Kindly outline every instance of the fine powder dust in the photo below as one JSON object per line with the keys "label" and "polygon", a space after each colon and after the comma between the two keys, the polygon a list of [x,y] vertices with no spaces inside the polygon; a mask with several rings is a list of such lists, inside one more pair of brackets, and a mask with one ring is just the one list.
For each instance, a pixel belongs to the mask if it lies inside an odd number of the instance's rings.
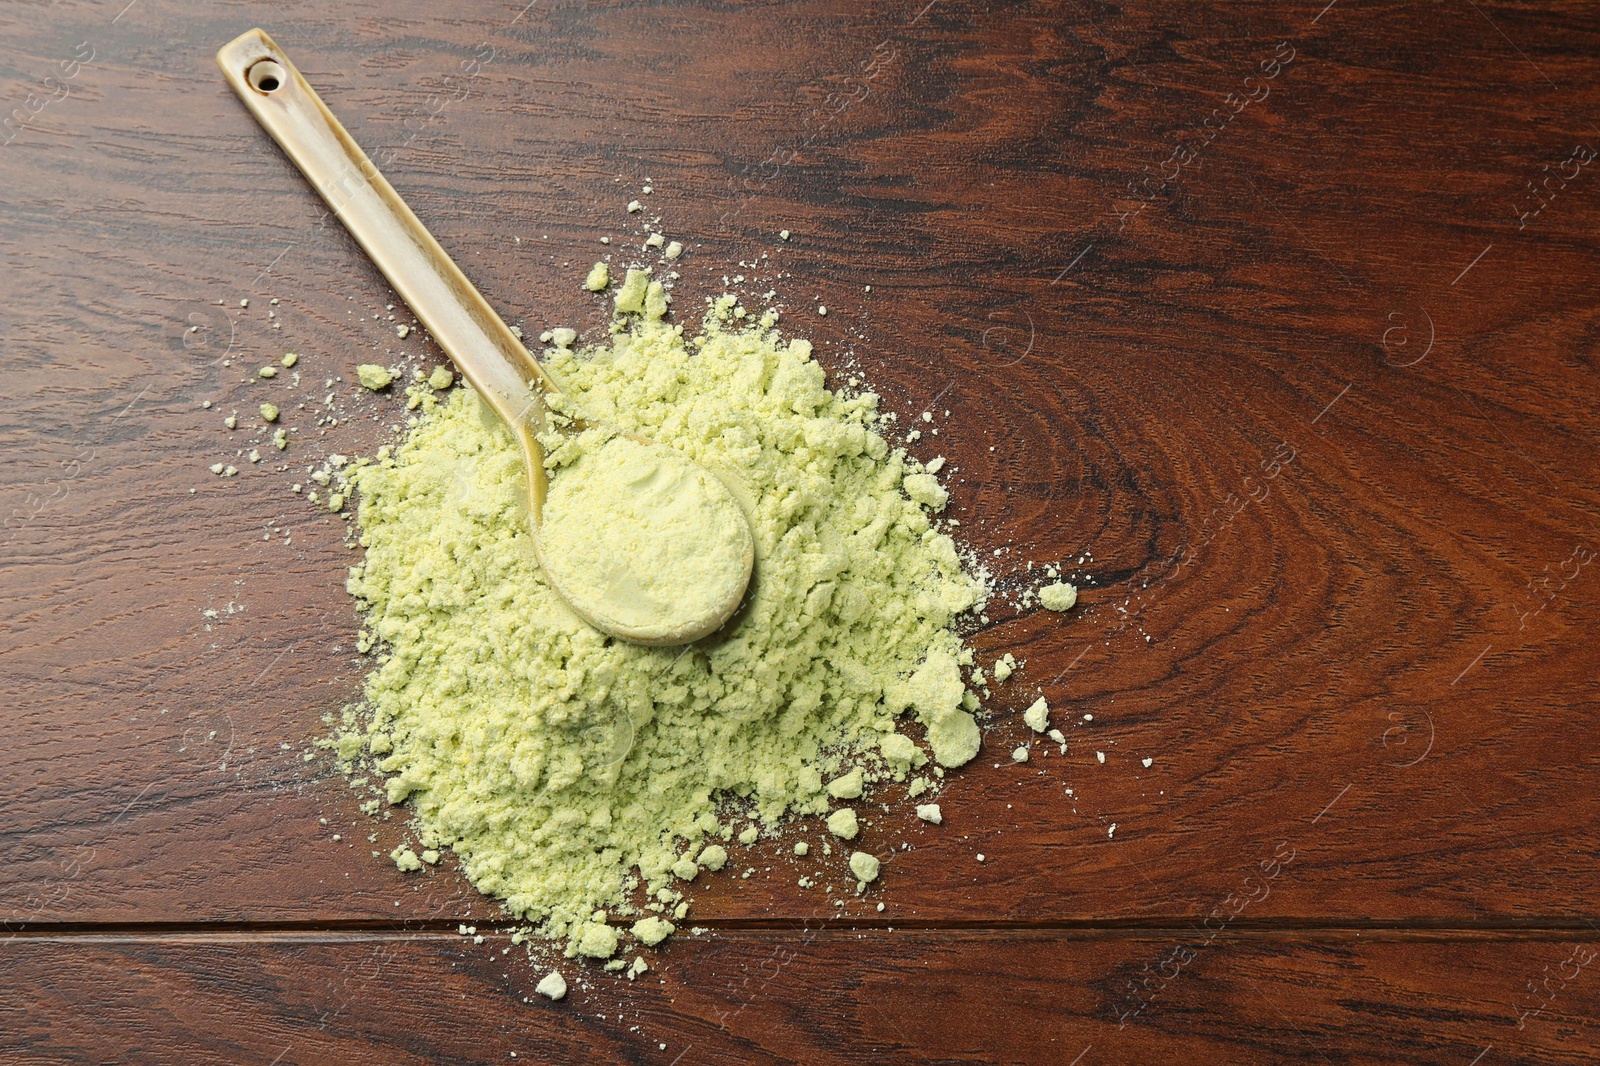
{"label": "fine powder dust", "polygon": [[[609,638],[578,619],[542,576],[531,548],[520,450],[468,388],[437,398],[427,389],[406,442],[353,469],[363,558],[347,584],[367,612],[361,644],[376,654],[361,704],[349,708],[330,742],[350,774],[377,769],[389,804],[411,803],[413,829],[427,850],[453,848],[469,880],[547,936],[566,939],[568,953],[607,957],[619,947],[609,916],[685,917],[684,882],[730,861],[724,844],[749,843],[796,816],[824,816],[881,782],[911,778],[912,796],[976,754],[980,736],[961,670],[973,662],[954,626],[987,592],[928,514],[945,499],[927,490],[933,476],[880,436],[876,396],[831,394],[807,341],[780,338],[771,313],[754,323],[730,296],[719,299],[692,340],[667,321],[658,283],[630,270],[612,336],[602,348],[546,352],[566,411],[668,444],[716,475],[738,499],[754,534],[755,566],[746,602],[723,629],[694,645],[654,648]],[[896,727],[908,712],[925,727],[927,753]],[[576,455],[551,454],[554,485]]]}

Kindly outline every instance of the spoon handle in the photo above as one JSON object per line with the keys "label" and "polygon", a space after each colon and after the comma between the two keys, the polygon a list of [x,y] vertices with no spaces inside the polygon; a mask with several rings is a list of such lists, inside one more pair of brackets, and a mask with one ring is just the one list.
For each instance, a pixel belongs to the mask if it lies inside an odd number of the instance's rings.
{"label": "spoon handle", "polygon": [[218,50],[217,61],[230,86],[351,233],[439,345],[520,440],[529,458],[530,489],[536,510],[544,496],[542,451],[533,436],[546,425],[542,394],[558,392],[554,383],[387,181],[274,41],[261,29],[252,29]]}

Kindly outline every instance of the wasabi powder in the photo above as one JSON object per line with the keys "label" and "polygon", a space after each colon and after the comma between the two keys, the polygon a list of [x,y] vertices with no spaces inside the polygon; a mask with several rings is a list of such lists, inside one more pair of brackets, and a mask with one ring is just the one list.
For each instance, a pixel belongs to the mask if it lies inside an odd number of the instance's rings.
{"label": "wasabi powder", "polygon": [[379,391],[387,387],[394,380],[395,374],[387,368],[377,364],[362,364],[357,367],[357,377],[362,386],[373,391]]}
{"label": "wasabi powder", "polygon": [[[955,630],[959,616],[982,603],[987,591],[928,515],[947,498],[935,478],[880,436],[876,396],[831,394],[807,341],[780,337],[771,312],[752,325],[722,296],[694,338],[664,320],[667,300],[646,272],[631,270],[617,293],[618,323],[605,346],[577,352],[561,345],[543,353],[568,412],[670,445],[716,476],[743,510],[754,536],[755,570],[746,602],[723,630],[693,645],[653,648],[611,639],[577,618],[547,582],[532,551],[520,450],[468,388],[423,399],[404,444],[347,470],[364,556],[347,584],[366,612],[358,647],[375,653],[360,705],[349,707],[330,741],[349,773],[379,772],[389,803],[410,803],[421,848],[454,850],[468,879],[547,936],[565,939],[568,953],[608,958],[617,946],[600,917],[636,919],[633,935],[648,944],[671,928],[649,912],[683,917],[681,873],[722,867],[727,849],[706,841],[756,837],[750,818],[773,830],[790,818],[828,814],[831,793],[847,795],[927,765],[925,749],[897,730],[906,715],[921,723],[935,761],[956,767],[974,757],[981,741],[961,672],[974,661]],[[856,837],[855,812],[842,808],[827,821],[836,836]]]}
{"label": "wasabi powder", "polygon": [[1075,605],[1077,598],[1077,590],[1075,586],[1065,582],[1057,582],[1042,587],[1039,591],[1039,599],[1041,606],[1051,611],[1062,612],[1069,610]]}
{"label": "wasabi powder", "polygon": [[745,588],[752,548],[750,527],[726,484],[675,449],[591,428],[573,437],[547,436],[547,465],[553,471],[538,536],[544,575],[580,613],[611,631],[648,642],[683,643],[660,638],[704,622],[701,633],[736,606]]}

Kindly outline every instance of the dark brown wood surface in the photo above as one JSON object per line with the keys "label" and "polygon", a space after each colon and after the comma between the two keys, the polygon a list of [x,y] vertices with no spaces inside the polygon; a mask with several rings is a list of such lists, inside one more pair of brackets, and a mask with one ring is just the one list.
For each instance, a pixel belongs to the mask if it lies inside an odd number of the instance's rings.
{"label": "dark brown wood surface", "polygon": [[[1591,1062],[1600,1056],[1600,879],[1596,879],[1600,553],[1595,287],[1600,261],[1600,16],[1577,7],[1504,4],[933,4],[233,3],[14,1],[0,8],[0,449],[0,923],[0,1058],[21,1063],[624,1062]],[[354,795],[304,752],[361,683],[342,520],[316,515],[287,486],[330,452],[364,453],[391,435],[396,406],[321,383],[375,357],[431,357],[423,338],[396,339],[383,281],[225,88],[210,58],[221,43],[255,24],[273,33],[491,301],[525,329],[603,324],[577,280],[596,257],[638,245],[625,205],[649,179],[648,213],[688,246],[678,293],[684,316],[735,273],[779,290],[788,321],[833,369],[856,365],[904,418],[941,412],[917,454],[951,458],[954,515],[1007,590],[1029,586],[1025,563],[1079,559],[1093,580],[1068,618],[996,604],[974,645],[1028,662],[996,695],[983,755],[948,785],[942,828],[881,811],[862,838],[887,860],[881,888],[834,912],[774,845],[697,896],[702,936],[676,941],[638,982],[588,972],[560,1005],[532,996],[544,965],[509,953],[496,913],[451,866],[405,876],[381,858],[404,828],[363,818]],[[243,460],[221,417],[272,398],[297,430],[285,471]],[[1068,721],[1069,751],[1011,765],[1022,708],[1041,690]],[[254,366],[298,350],[305,385],[249,383]],[[328,390],[349,417],[320,428],[310,410]]]}

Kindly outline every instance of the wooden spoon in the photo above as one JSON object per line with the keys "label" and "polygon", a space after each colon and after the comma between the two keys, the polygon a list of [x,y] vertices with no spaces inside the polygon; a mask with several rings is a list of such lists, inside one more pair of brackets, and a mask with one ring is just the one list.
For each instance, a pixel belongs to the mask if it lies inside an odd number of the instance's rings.
{"label": "wooden spoon", "polygon": [[[315,188],[483,400],[500,416],[522,448],[527,472],[528,503],[535,550],[548,581],[579,616],[602,631],[636,643],[673,646],[702,638],[722,626],[742,602],[753,564],[754,540],[741,509],[738,524],[744,544],[727,555],[729,562],[706,587],[712,596],[689,599],[676,609],[668,603],[642,622],[635,611],[626,623],[604,608],[608,592],[614,599],[618,590],[580,587],[569,579],[574,567],[543,554],[539,533],[548,487],[543,450],[536,436],[550,427],[544,398],[559,393],[558,387],[426,229],[271,38],[256,28],[226,44],[216,55],[222,73],[246,106]],[[656,456],[665,467],[702,472],[722,494],[728,489],[673,448],[628,433],[632,439],[662,451]],[[632,589],[656,575],[640,572],[618,583]]]}

